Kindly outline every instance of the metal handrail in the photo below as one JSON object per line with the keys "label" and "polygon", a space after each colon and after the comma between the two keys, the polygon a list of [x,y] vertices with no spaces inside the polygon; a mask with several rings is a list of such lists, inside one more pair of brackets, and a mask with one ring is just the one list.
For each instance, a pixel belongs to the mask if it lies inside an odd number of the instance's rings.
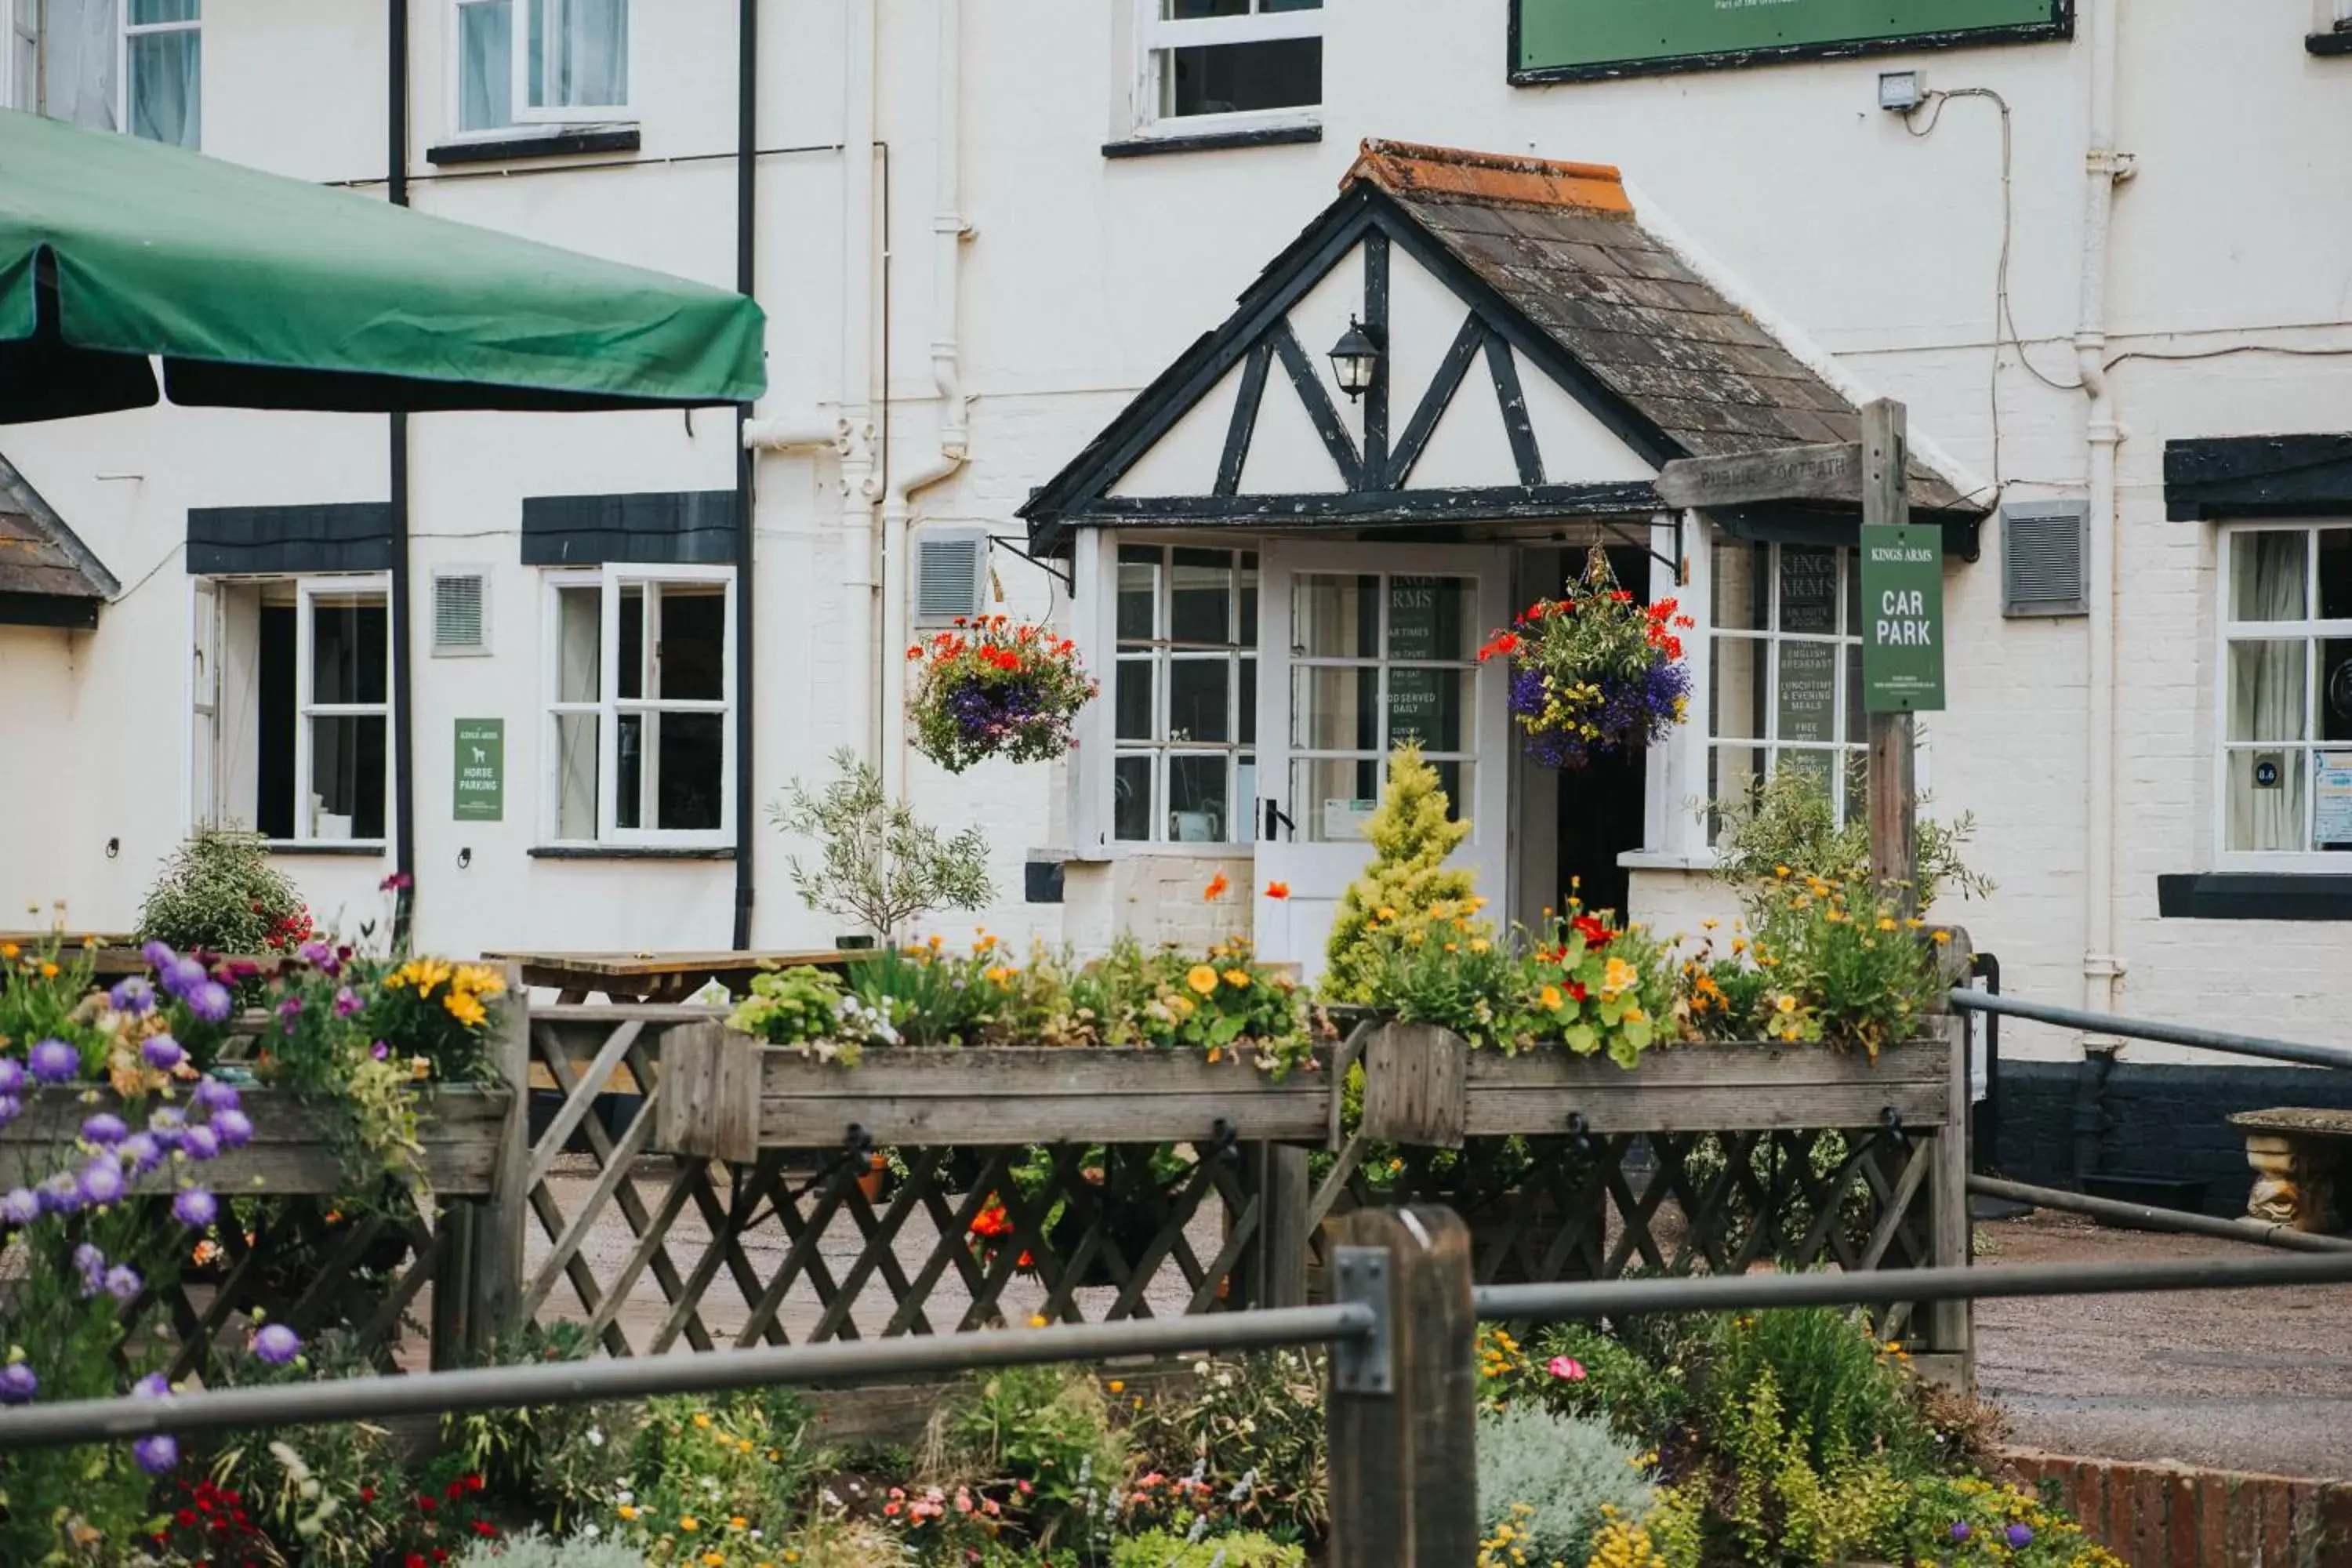
{"label": "metal handrail", "polygon": [[2025,1019],[2099,1035],[2108,1035],[2319,1067],[2352,1070],[2352,1049],[2279,1040],[2028,1002],[2013,996],[1997,995],[1966,988],[1953,988],[1948,996],[1954,1009]]}

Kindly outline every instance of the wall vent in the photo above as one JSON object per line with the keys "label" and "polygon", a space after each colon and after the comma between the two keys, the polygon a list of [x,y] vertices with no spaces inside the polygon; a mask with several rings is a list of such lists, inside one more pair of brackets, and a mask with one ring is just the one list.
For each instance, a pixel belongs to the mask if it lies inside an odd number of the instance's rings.
{"label": "wall vent", "polygon": [[433,576],[433,653],[436,656],[482,655],[489,652],[487,621],[486,573],[480,568],[439,570]]}
{"label": "wall vent", "polygon": [[2087,614],[2087,504],[2081,501],[2013,503],[2001,508],[2004,616],[2008,617],[2060,616]]}
{"label": "wall vent", "polygon": [[987,610],[989,535],[984,529],[924,529],[916,539],[913,624],[925,626],[948,626],[959,617],[977,616]]}

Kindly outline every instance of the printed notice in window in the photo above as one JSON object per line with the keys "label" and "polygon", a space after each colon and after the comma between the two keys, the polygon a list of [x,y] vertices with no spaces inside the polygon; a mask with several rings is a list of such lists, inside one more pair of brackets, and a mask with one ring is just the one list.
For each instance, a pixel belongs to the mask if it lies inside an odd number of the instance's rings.
{"label": "printed notice in window", "polygon": [[2352,850],[2352,752],[2334,752],[2320,753],[2314,781],[2315,806],[2315,841],[2320,848],[2329,850]]}

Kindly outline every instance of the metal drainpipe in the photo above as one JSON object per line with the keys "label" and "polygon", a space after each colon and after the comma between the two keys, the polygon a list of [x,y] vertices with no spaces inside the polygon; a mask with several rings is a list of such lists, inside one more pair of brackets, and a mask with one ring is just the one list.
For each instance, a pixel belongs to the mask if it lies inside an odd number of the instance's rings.
{"label": "metal drainpipe", "polygon": [[875,443],[874,365],[877,114],[877,0],[848,0],[845,79],[843,370],[842,416],[848,426],[849,451],[843,457],[845,600],[841,643],[852,663],[842,686],[847,744],[880,768],[877,510],[883,494]]}
{"label": "metal drainpipe", "polygon": [[[409,463],[407,415],[396,411],[389,416],[388,471],[393,552],[390,600],[394,799],[394,871],[404,880],[395,895],[394,920],[394,944],[407,943],[412,934],[416,898],[413,655]],[[388,199],[395,206],[408,206],[409,6],[406,0],[388,0]]]}
{"label": "metal drainpipe", "polygon": [[[738,405],[735,445],[736,689],[735,822],[735,886],[731,946],[740,952],[750,948],[755,893],[752,793],[755,786],[756,713],[754,491],[755,460],[745,437],[754,406],[749,402]],[[747,297],[756,297],[756,207],[758,0],[739,0],[739,133],[736,204],[736,257],[738,290]]]}

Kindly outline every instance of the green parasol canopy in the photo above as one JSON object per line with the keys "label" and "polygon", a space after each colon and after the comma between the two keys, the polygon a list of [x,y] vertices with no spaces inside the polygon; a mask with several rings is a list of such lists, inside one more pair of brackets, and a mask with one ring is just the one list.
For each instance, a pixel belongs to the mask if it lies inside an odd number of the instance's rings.
{"label": "green parasol canopy", "polygon": [[584,410],[746,403],[764,392],[762,311],[744,296],[393,206],[377,198],[274,175],[132,136],[89,132],[25,112],[0,110],[0,423],[65,417],[152,405],[158,395],[148,356],[161,356],[169,397],[182,405],[373,412],[471,409]]}

